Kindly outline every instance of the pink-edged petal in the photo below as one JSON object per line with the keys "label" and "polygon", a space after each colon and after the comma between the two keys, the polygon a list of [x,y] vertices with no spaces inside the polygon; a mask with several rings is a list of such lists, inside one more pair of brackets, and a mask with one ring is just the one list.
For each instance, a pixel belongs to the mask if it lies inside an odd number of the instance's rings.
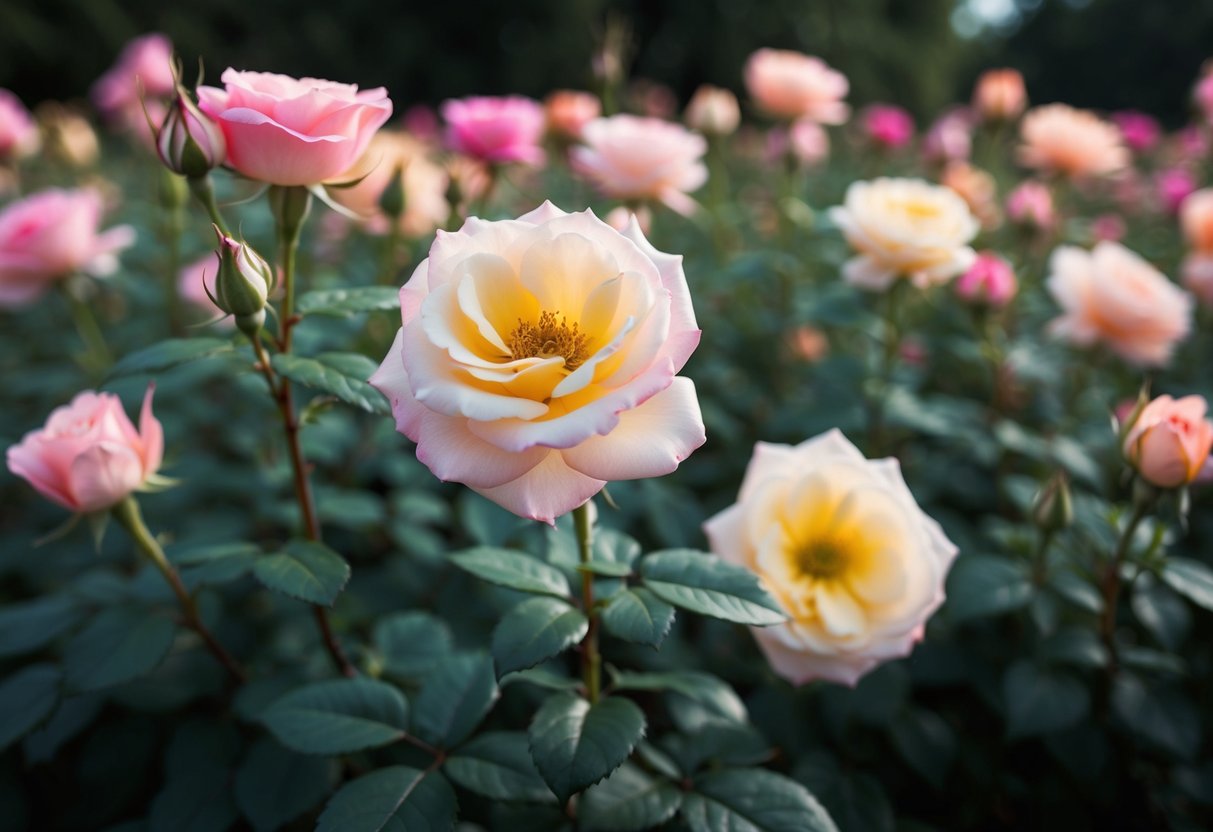
{"label": "pink-edged petal", "polygon": [[604,487],[605,482],[588,477],[568,467],[558,452],[549,452],[541,463],[517,479],[494,488],[473,488],[480,494],[519,516],[554,524],[555,518],[568,512],[586,502]]}
{"label": "pink-edged petal", "polygon": [[708,540],[711,551],[725,561],[752,569],[753,565],[750,554],[751,550],[746,539],[744,509],[740,504],[734,504],[708,519],[702,526]]}
{"label": "pink-edged petal", "polygon": [[400,328],[397,332],[392,345],[379,367],[367,381],[389,400],[398,431],[416,442],[420,434],[421,420],[428,409],[416,401],[411,388],[408,375],[405,369],[402,355],[403,347],[404,329]]}
{"label": "pink-edged petal", "polygon": [[519,453],[510,453],[488,443],[471,433],[467,428],[467,420],[428,411],[421,416],[417,456],[440,480],[459,482],[474,488],[494,488],[518,479],[541,463],[551,452],[545,448],[535,448]]}
{"label": "pink-edged petal", "polygon": [[46,454],[40,453],[35,444],[37,440],[28,437],[19,444],[12,446],[6,452],[7,466],[12,473],[23,478],[43,496],[70,510],[75,511],[80,509],[60,472],[45,459]]}
{"label": "pink-edged petal", "polygon": [[152,408],[153,397],[155,390],[155,384],[151,383],[148,387],[142,404],[139,425],[139,431],[143,452],[144,478],[158,471],[162,463],[164,446],[164,437],[162,423],[153,415]]}
{"label": "pink-edged petal", "polygon": [[555,206],[550,200],[545,200],[543,204],[529,212],[517,218],[517,222],[528,222],[536,225],[540,225],[558,217],[566,216],[568,213]]}

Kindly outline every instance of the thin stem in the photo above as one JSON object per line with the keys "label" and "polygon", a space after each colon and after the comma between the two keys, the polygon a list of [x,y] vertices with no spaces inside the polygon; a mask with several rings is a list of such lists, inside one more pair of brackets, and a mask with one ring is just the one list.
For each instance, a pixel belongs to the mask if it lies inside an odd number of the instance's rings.
{"label": "thin stem", "polygon": [[594,606],[593,583],[593,574],[587,568],[592,556],[592,525],[590,501],[573,510],[573,518],[582,570],[582,607],[589,621],[587,633],[582,643],[582,674],[589,702],[593,704],[598,701],[601,690],[601,658],[598,645],[598,613]]}
{"label": "thin stem", "polygon": [[869,418],[868,433],[869,455],[878,456],[885,452],[885,413],[887,400],[892,388],[892,380],[901,339],[898,317],[898,305],[900,301],[900,286],[903,281],[899,280],[885,292],[884,296],[882,353],[879,374],[879,388],[869,400]]}
{"label": "thin stem", "polygon": [[86,349],[86,356],[83,362],[89,370],[100,375],[113,364],[113,359],[99,324],[89,304],[79,298],[71,287],[66,287],[64,291],[74,325]]}
{"label": "thin stem", "polygon": [[212,181],[209,174],[202,177],[188,179],[191,191],[207,212],[213,224],[226,236],[230,236],[229,231],[219,211],[215,197]]}
{"label": "thin stem", "polygon": [[241,666],[218,641],[202,621],[193,597],[184,585],[177,570],[168,561],[161,546],[146,526],[137,502],[131,495],[112,508],[113,516],[130,534],[141,550],[162,574],[177,598],[187,626],[200,636],[211,654],[218,660],[237,683],[243,684],[248,678]]}
{"label": "thin stem", "polygon": [[172,332],[175,336],[184,333],[184,322],[181,298],[177,286],[177,278],[181,265],[181,239],[184,229],[185,221],[184,210],[180,205],[167,211],[164,227],[167,255],[166,281],[165,288],[170,326]]}
{"label": "thin stem", "polygon": [[1100,621],[1100,635],[1109,657],[1108,672],[1109,676],[1114,675],[1117,669],[1117,653],[1114,636],[1118,602],[1120,593],[1120,578],[1121,568],[1127,555],[1137,528],[1153,506],[1154,499],[1138,497],[1134,498],[1134,509],[1126,526],[1121,534],[1111,560],[1106,566],[1102,580],[1103,610]]}

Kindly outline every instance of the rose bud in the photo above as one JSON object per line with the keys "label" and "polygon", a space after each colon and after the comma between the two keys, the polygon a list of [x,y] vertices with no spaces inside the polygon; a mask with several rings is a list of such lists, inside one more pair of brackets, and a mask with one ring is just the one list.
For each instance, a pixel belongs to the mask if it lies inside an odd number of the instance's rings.
{"label": "rose bud", "polygon": [[1144,407],[1124,437],[1123,452],[1126,460],[1146,482],[1161,488],[1174,488],[1189,484],[1200,473],[1213,445],[1213,423],[1206,419],[1207,403],[1202,396],[1192,395],[1176,400],[1166,394],[1156,398]]}
{"label": "rose bud", "polygon": [[1008,121],[1017,118],[1025,109],[1027,102],[1026,90],[1022,74],[1015,69],[1006,68],[988,70],[980,76],[975,87],[973,99],[973,106],[983,119],[989,121]]}
{"label": "rose bud", "polygon": [[226,155],[226,142],[222,131],[216,122],[201,112],[184,89],[178,88],[177,95],[156,135],[157,153],[164,164],[173,172],[191,179],[203,177],[213,168],[223,163]]}
{"label": "rose bud", "polygon": [[724,136],[735,132],[740,122],[740,110],[736,96],[729,90],[704,84],[697,89],[687,106],[684,116],[687,125],[693,129],[710,136]]}
{"label": "rose bud", "polygon": [[274,272],[268,263],[249,244],[226,236],[215,226],[220,246],[216,253],[218,260],[218,270],[213,301],[223,312],[234,316],[238,327],[251,338],[255,337],[265,318],[264,310],[269,294],[275,284]]}
{"label": "rose bud", "polygon": [[1032,509],[1032,521],[1043,532],[1052,533],[1069,527],[1073,522],[1073,504],[1067,476],[1059,470],[1041,488],[1034,497]]}
{"label": "rose bud", "polygon": [[986,251],[979,253],[972,266],[959,277],[955,285],[956,295],[965,301],[977,305],[996,307],[1003,307],[1012,300],[1017,292],[1018,286],[1014,272],[1007,261],[993,252]]}

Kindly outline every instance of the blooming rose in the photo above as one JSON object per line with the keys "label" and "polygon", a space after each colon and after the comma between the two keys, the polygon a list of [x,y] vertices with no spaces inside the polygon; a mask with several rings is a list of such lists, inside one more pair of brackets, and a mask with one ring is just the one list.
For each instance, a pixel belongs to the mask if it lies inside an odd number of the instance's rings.
{"label": "blooming rose", "polygon": [[549,95],[544,102],[546,128],[549,133],[567,139],[579,139],[584,125],[601,115],[601,103],[595,95],[587,92],[568,90],[557,90]]}
{"label": "blooming rose", "polygon": [[944,578],[958,551],[935,522],[920,510],[903,480],[896,459],[868,460],[836,429],[794,446],[758,443],[743,480],[737,503],[710,519],[704,526],[712,551],[724,559],[755,571],[789,616],[788,623],[752,631],[775,671],[795,684],[822,678],[850,685],[883,661],[907,655],[923,634],[925,621],[944,601]]}
{"label": "blooming rose", "polygon": [[502,97],[475,97],[445,101],[441,108],[443,119],[448,123],[445,135],[447,145],[450,149],[485,162],[502,163],[517,162],[534,166],[542,164],[546,157],[540,145],[544,131],[545,117],[543,107],[537,102],[521,96]]}
{"label": "blooming rose", "polygon": [[32,117],[17,96],[8,90],[0,88],[0,160],[25,157],[37,151],[40,141],[38,128]]}
{"label": "blooming rose", "polygon": [[706,135],[721,136],[732,134],[738,128],[740,121],[740,109],[736,96],[729,90],[705,84],[700,86],[693,95],[683,116],[688,126]]}
{"label": "blooming rose", "polygon": [[408,134],[392,130],[381,130],[372,139],[366,151],[353,167],[341,175],[342,180],[357,182],[353,186],[331,190],[330,195],[337,202],[359,215],[367,229],[374,233],[386,233],[390,220],[382,212],[379,200],[395,175],[400,177],[404,196],[404,209],[399,221],[400,232],[410,238],[428,234],[446,222],[451,210],[445,195],[448,179],[443,169],[430,159],[424,144]]}
{"label": "blooming rose", "polygon": [[1013,120],[1022,113],[1027,104],[1026,90],[1022,74],[1013,68],[987,70],[979,77],[974,89],[973,108],[987,121]]}
{"label": "blooming rose", "polygon": [[1072,108],[1064,104],[1051,104],[1035,108],[1026,114],[1020,129],[1023,144],[1018,149],[1020,163],[1029,167],[1077,178],[1108,174],[1121,169],[1129,163],[1129,152],[1122,142],[1120,131],[1091,112]]}
{"label": "blooming rose", "polygon": [[938,118],[929,129],[923,141],[923,154],[930,160],[940,162],[969,160],[972,147],[972,117],[969,111],[963,108],[954,108]]}
{"label": "blooming rose", "polygon": [[880,291],[889,288],[898,276],[908,277],[921,286],[942,283],[967,269],[977,256],[969,244],[980,228],[963,199],[952,190],[915,179],[880,178],[866,182],[855,182],[848,188],[843,206],[831,209],[830,216],[859,255],[845,263],[843,274],[846,281],[865,290]]}
{"label": "blooming rose", "polygon": [[109,508],[146,484],[160,467],[163,450],[163,431],[160,423],[152,414],[153,389],[150,385],[143,402],[138,432],[127,416],[118,397],[111,393],[81,392],[68,405],[55,409],[42,429],[29,432],[20,443],[9,448],[6,456],[9,470],[26,480],[45,497],[74,512],[91,512]]}
{"label": "blooming rose", "polygon": [[100,195],[92,190],[71,190],[49,189],[10,204],[0,212],[0,307],[15,307],[29,303],[45,292],[52,282],[80,271],[102,277],[116,270],[118,262],[114,253],[134,243],[134,230],[129,226],[118,226],[99,234],[102,203]]}
{"label": "blooming rose", "polygon": [[1116,242],[1099,242],[1091,252],[1072,246],[1060,246],[1050,258],[1047,288],[1063,310],[1063,315],[1049,324],[1052,333],[1082,347],[1101,341],[1118,355],[1135,365],[1158,366],[1167,363],[1175,345],[1187,335],[1190,327],[1191,298],[1139,256]]}
{"label": "blooming rose", "polygon": [[439,232],[429,254],[400,292],[403,326],[371,383],[389,397],[399,430],[417,443],[417,456],[440,479],[461,482],[518,515],[548,522],[585,502],[611,480],[659,476],[670,472],[706,439],[693,382],[676,376],[700,339],[680,257],[656,252],[634,224],[622,235],[588,212],[567,214],[547,203],[517,220],[493,222],[470,218],[457,233]]}
{"label": "blooming rose", "polygon": [[890,149],[901,149],[910,142],[914,134],[914,122],[909,113],[902,108],[892,105],[876,104],[865,108],[862,114],[862,128],[868,139],[877,145]]}
{"label": "blooming rose", "polygon": [[1201,471],[1213,445],[1213,424],[1206,417],[1207,405],[1204,397],[1192,395],[1176,400],[1168,395],[1162,395],[1148,403],[1133,423],[1124,439],[1123,452],[1127,461],[1147,482],[1162,488],[1179,487],[1193,481]]}
{"label": "blooming rose", "polygon": [[1127,110],[1113,113],[1111,119],[1121,132],[1124,142],[1133,150],[1140,153],[1144,153],[1152,149],[1158,142],[1161,136],[1161,129],[1158,121],[1148,114],[1134,110]]}
{"label": "blooming rose", "polygon": [[110,121],[119,123],[126,128],[146,132],[147,126],[141,101],[156,105],[148,110],[159,114],[161,102],[157,99],[165,99],[173,93],[176,83],[172,68],[172,44],[164,34],[154,33],[133,39],[126,45],[115,63],[92,87],[91,98],[98,110]]}
{"label": "blooming rose", "polygon": [[1042,229],[1047,229],[1052,227],[1056,219],[1052,197],[1047,186],[1040,182],[1029,180],[1023,182],[1010,192],[1006,200],[1007,213],[1012,221],[1021,225]]}
{"label": "blooming rose", "polygon": [[707,147],[705,139],[672,122],[628,115],[593,120],[583,128],[583,146],[570,150],[570,160],[574,170],[589,180],[606,196],[626,200],[655,199],[685,216],[693,213],[697,205],[687,194],[697,189],[707,181],[708,171],[702,160]]}
{"label": "blooming rose", "polygon": [[1194,192],[1184,199],[1180,207],[1180,222],[1183,233],[1189,245],[1198,251],[1208,253],[1213,252],[1213,188],[1206,188]]}
{"label": "blooming rose", "polygon": [[205,86],[197,88],[200,109],[220,123],[227,145],[227,164],[246,177],[275,185],[290,186],[312,185],[335,178],[350,168],[366,148],[375,132],[391,116],[392,106],[383,87],[359,92],[357,86],[310,78],[297,79],[273,73],[244,72],[229,68],[221,76],[225,89]]}
{"label": "blooming rose", "polygon": [[1017,292],[1018,286],[1014,272],[1007,261],[993,252],[985,251],[978,254],[977,258],[971,267],[956,280],[955,287],[956,294],[962,299],[970,303],[999,307],[1004,306],[1012,300]]}
{"label": "blooming rose", "polygon": [[845,76],[830,68],[823,60],[791,51],[768,49],[759,49],[748,58],[744,70],[745,84],[751,96],[760,108],[773,116],[792,119],[807,118],[822,124],[836,125],[845,122],[849,115],[849,108],[843,101],[849,90],[849,85]]}
{"label": "blooming rose", "polygon": [[1181,167],[1174,167],[1159,171],[1155,174],[1154,183],[1158,199],[1163,209],[1170,214],[1176,214],[1189,196],[1196,191],[1197,187],[1196,179],[1191,172]]}

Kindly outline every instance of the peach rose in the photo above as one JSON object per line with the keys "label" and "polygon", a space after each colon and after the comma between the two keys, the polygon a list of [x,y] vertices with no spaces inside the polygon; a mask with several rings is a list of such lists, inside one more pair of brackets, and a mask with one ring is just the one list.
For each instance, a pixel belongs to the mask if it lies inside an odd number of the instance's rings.
{"label": "peach rose", "polygon": [[684,115],[684,120],[690,128],[709,136],[720,136],[729,135],[736,131],[740,123],[740,109],[736,96],[729,90],[705,84],[698,88],[687,105]]}
{"label": "peach rose", "polygon": [[1202,396],[1192,395],[1176,400],[1168,395],[1162,395],[1149,402],[1132,425],[1124,439],[1123,452],[1126,460],[1147,482],[1162,488],[1176,488],[1192,482],[1201,471],[1213,445],[1213,423],[1206,419],[1207,403]]}
{"label": "peach rose", "polygon": [[1195,191],[1186,197],[1180,205],[1180,222],[1183,233],[1189,245],[1194,249],[1201,252],[1213,253],[1213,187]]}
{"label": "peach rose", "polygon": [[495,163],[521,163],[534,166],[543,164],[546,155],[540,145],[543,135],[545,120],[544,110],[538,102],[519,96],[497,97],[482,96],[445,101],[440,109],[447,124],[445,137],[448,148],[484,162]]}
{"label": "peach rose", "polygon": [[988,121],[1008,121],[1017,118],[1025,109],[1027,102],[1026,89],[1022,74],[1014,69],[1004,68],[988,70],[979,77],[974,89],[973,107],[982,118]]}
{"label": "peach rose", "polygon": [[99,233],[102,210],[102,198],[96,191],[48,189],[12,203],[0,211],[0,307],[18,307],[31,302],[43,294],[52,283],[79,271],[101,277],[110,274],[118,267],[116,253],[134,242],[134,229],[124,224]]}
{"label": "peach rose", "polygon": [[754,570],[791,619],[785,624],[751,630],[774,670],[796,685],[821,678],[850,685],[883,661],[907,655],[923,634],[925,621],[944,602],[944,580],[957,551],[937,523],[922,512],[905,484],[896,459],[868,460],[836,429],[794,446],[758,442],[743,480],[737,503],[707,521],[704,527],[712,550],[724,560]]}
{"label": "peach rose", "polygon": [[956,192],[966,203],[983,228],[990,229],[998,227],[1003,221],[997,198],[997,183],[990,173],[963,160],[955,160],[946,164],[940,175],[940,184]]}
{"label": "peach rose", "polygon": [[575,171],[593,183],[605,196],[625,200],[658,200],[677,212],[686,215],[693,213],[698,205],[687,195],[707,182],[708,170],[701,160],[707,148],[706,140],[677,124],[658,119],[625,115],[593,120],[583,130],[583,146],[570,150],[570,162]]}
{"label": "peach rose", "polygon": [[567,139],[580,139],[584,125],[601,115],[601,103],[595,95],[587,92],[568,90],[557,90],[546,97],[544,104],[546,129],[551,134]]}
{"label": "peach rose", "polygon": [[1064,104],[1051,104],[1035,108],[1027,113],[1020,128],[1023,143],[1018,150],[1019,162],[1028,167],[1078,178],[1109,174],[1124,168],[1130,161],[1129,153],[1122,141],[1120,131],[1091,112],[1076,109]]}
{"label": "peach rose", "polygon": [[866,182],[855,182],[848,188],[843,206],[830,209],[830,216],[859,255],[845,263],[843,274],[846,281],[866,291],[884,291],[901,275],[924,287],[945,282],[969,267],[977,255],[968,244],[979,231],[978,222],[963,199],[952,190],[915,179],[880,178]]}
{"label": "peach rose", "polygon": [[399,220],[401,233],[409,237],[419,237],[430,233],[445,223],[450,213],[450,207],[445,197],[448,179],[443,169],[430,159],[425,145],[408,134],[393,130],[381,130],[372,139],[367,149],[353,167],[341,175],[339,179],[358,182],[351,187],[331,189],[330,197],[359,216],[368,230],[376,234],[386,233],[390,220],[382,212],[379,201],[395,174],[400,176],[404,195],[404,211]]}
{"label": "peach rose", "polygon": [[40,138],[38,128],[31,115],[17,96],[7,89],[0,88],[0,160],[22,158],[36,152],[40,144]]}
{"label": "peach rose", "polygon": [[847,78],[818,58],[791,51],[764,48],[755,52],[747,59],[744,69],[744,80],[751,97],[762,110],[775,117],[792,119],[807,118],[822,124],[836,125],[844,123],[849,116],[849,108],[844,101],[849,89]]}
{"label": "peach rose", "polygon": [[1102,343],[1128,362],[1142,366],[1159,366],[1167,363],[1176,344],[1189,334],[1191,313],[1191,298],[1139,256],[1117,242],[1099,242],[1091,252],[1072,246],[1060,246],[1050,258],[1047,288],[1064,313],[1048,326],[1053,334],[1080,346]]}
{"label": "peach rose", "polygon": [[238,71],[229,67],[221,76],[225,89],[203,86],[197,89],[200,109],[219,123],[227,143],[227,164],[248,178],[280,186],[314,185],[334,178],[347,171],[364,152],[375,132],[392,114],[392,105],[383,87],[361,91],[356,86],[311,78],[297,79],[280,74]]}
{"label": "peach rose", "polygon": [[680,257],[657,252],[634,224],[621,234],[588,212],[568,214],[547,203],[517,220],[490,222],[471,217],[457,233],[439,232],[430,252],[400,292],[403,326],[371,383],[389,398],[399,430],[417,443],[417,456],[439,479],[461,482],[518,515],[548,522],[585,502],[611,480],[653,477],[669,473],[706,439],[693,383],[676,375],[696,347],[700,338]]}
{"label": "peach rose", "polygon": [[152,414],[153,387],[149,386],[143,402],[138,432],[127,416],[118,397],[111,393],[81,392],[68,405],[53,410],[44,428],[27,434],[20,443],[9,448],[6,455],[9,470],[26,480],[45,497],[74,512],[81,513],[98,511],[109,508],[153,479],[162,461],[163,433],[161,425]]}

